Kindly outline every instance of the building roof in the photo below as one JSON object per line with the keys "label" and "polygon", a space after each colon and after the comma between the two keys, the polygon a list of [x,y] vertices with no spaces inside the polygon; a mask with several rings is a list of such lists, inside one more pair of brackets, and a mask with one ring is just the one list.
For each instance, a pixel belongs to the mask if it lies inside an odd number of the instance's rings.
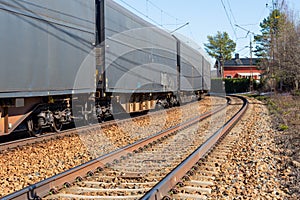
{"label": "building roof", "polygon": [[[247,58],[239,58],[239,54],[237,54],[236,53],[235,58],[234,58],[230,60],[225,61],[224,63],[224,67],[229,67],[233,66],[231,67],[237,66],[242,67],[246,67],[254,65],[257,65],[258,61],[258,58],[251,58],[253,59]],[[250,64],[252,61],[252,65]]]}

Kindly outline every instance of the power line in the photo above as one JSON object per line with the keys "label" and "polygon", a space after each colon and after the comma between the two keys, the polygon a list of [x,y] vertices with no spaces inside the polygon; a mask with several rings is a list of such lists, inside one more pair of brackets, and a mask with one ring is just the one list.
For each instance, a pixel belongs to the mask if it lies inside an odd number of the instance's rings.
{"label": "power line", "polygon": [[188,27],[190,32],[190,36],[195,42],[195,38],[191,28],[191,27],[190,23]]}
{"label": "power line", "polygon": [[127,6],[136,11],[136,12],[150,20],[157,25],[163,28],[164,28],[164,27],[153,19],[141,12],[137,9],[132,6],[126,2],[122,0],[118,0],[120,1]]}
{"label": "power line", "polygon": [[248,49],[248,46],[247,46],[245,47],[244,47],[241,49],[235,52],[240,52],[246,49]]}
{"label": "power line", "polygon": [[227,18],[230,24],[235,36],[236,39],[237,37],[236,30],[235,29],[232,22],[230,17],[229,16],[228,12],[223,1],[224,0],[221,0],[221,2],[225,11]]}
{"label": "power line", "polygon": [[[148,19],[156,25],[160,26],[161,27],[166,30],[165,25],[171,25],[171,23],[167,24],[163,24],[163,15],[165,15],[175,20],[176,24],[173,24],[177,26],[184,23],[184,21],[178,18],[167,12],[154,3],[150,0],[145,0],[146,8],[146,13],[144,13],[140,11],[125,1],[123,0],[118,0],[121,2],[138,13],[144,17]],[[150,6],[151,6],[158,10],[161,14],[160,23],[149,16],[152,16],[148,13],[151,12]]]}
{"label": "power line", "polygon": [[145,16],[149,17],[149,6],[151,6],[158,10],[160,13],[161,17],[160,21],[162,22],[159,25],[163,27],[164,26],[163,21],[163,15],[165,15],[175,20],[176,22],[176,26],[178,25],[178,21],[183,22],[183,20],[179,19],[180,18],[174,16],[171,14],[167,12],[163,9],[154,3],[150,0],[145,0],[146,2],[146,11],[147,15]]}
{"label": "power line", "polygon": [[282,9],[285,4],[285,0],[282,0],[280,7],[279,11],[280,10],[282,10]]}
{"label": "power line", "polygon": [[171,18],[175,19],[176,20],[180,20],[178,18],[170,14],[155,4],[151,1],[149,0],[145,0],[148,2],[154,7],[159,10],[163,13]]}
{"label": "power line", "polygon": [[148,4],[148,0],[146,0],[146,12],[148,17],[148,10],[149,12]]}
{"label": "power line", "polygon": [[[165,14],[167,16],[176,20],[176,24],[174,25],[179,26],[178,21],[183,22],[184,22],[184,21],[176,17],[171,14],[170,14],[157,5],[155,4],[150,0],[146,0],[147,2],[147,3],[151,4],[154,8],[158,9],[161,13],[161,14]],[[195,38],[192,31],[191,26],[192,25],[188,22],[186,23],[185,23],[179,27],[174,30],[178,31],[177,30],[187,25],[189,29],[189,33],[191,38],[194,40],[195,40]],[[175,32],[175,31],[171,31],[171,33]],[[162,23],[162,19],[161,20],[161,25]],[[162,15],[160,16],[162,17]]]}
{"label": "power line", "polygon": [[[118,0],[130,8],[144,17],[150,20],[155,24],[167,31],[168,31],[166,27],[167,26],[172,26],[172,25],[177,27],[179,26],[181,27],[174,29],[177,30],[182,27],[188,25],[190,33],[190,35],[195,41],[195,39],[192,32],[191,26],[189,22],[185,22],[181,19],[178,18],[167,12],[160,7],[152,1],[150,0],[145,0],[146,12],[147,13],[144,13],[140,11],[128,3],[123,0]],[[150,17],[152,15],[148,13],[152,11],[151,10],[150,6],[156,9],[160,12],[161,16],[160,21],[162,23],[157,22],[157,21]],[[175,24],[171,23],[163,24],[163,15],[165,15],[175,20],[176,23]],[[173,30],[172,32],[174,32]]]}
{"label": "power line", "polygon": [[235,18],[231,8],[230,2],[231,1],[227,0],[227,3],[229,7],[229,10],[234,21],[234,23],[238,23],[237,22]]}

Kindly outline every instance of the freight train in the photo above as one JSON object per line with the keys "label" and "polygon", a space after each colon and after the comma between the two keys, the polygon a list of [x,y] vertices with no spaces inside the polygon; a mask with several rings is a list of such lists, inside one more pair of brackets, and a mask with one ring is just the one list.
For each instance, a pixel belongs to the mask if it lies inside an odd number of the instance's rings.
{"label": "freight train", "polygon": [[210,89],[210,62],[206,55],[191,47],[170,33],[155,26],[132,13],[112,0],[0,0],[0,131],[0,135],[8,135],[14,131],[25,130],[32,134],[37,134],[47,127],[59,132],[64,124],[76,122],[84,124],[103,121],[117,113],[133,113],[155,109],[173,107],[199,98]]}

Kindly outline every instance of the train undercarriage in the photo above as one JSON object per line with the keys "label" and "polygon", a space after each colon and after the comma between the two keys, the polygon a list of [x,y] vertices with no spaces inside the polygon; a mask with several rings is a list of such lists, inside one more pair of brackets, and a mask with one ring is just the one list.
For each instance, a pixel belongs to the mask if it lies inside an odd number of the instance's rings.
{"label": "train undercarriage", "polygon": [[72,96],[68,95],[60,96],[27,98],[9,99],[1,99],[0,116],[0,136],[7,135],[13,132],[23,131],[27,131],[31,136],[41,134],[46,129],[50,129],[50,131],[57,132],[61,131],[65,125],[73,124],[73,126],[78,127],[85,125],[99,123],[112,119],[116,115],[124,113],[128,114],[169,108],[177,106],[195,100],[200,99],[203,92],[181,93],[165,92],[167,93],[146,93],[124,94],[110,94],[112,93],[98,95],[102,93],[76,95]]}

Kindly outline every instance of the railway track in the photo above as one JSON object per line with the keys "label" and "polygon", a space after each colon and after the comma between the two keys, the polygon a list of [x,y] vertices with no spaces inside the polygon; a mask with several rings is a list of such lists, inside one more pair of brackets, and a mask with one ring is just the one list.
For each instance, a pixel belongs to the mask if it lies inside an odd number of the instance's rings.
{"label": "railway track", "polygon": [[[3,143],[0,143],[0,152],[5,150],[12,149],[17,147],[19,148],[23,146],[33,144],[44,141],[59,139],[68,136],[76,135],[77,134],[81,134],[85,132],[91,132],[91,130],[96,129],[103,129],[110,126],[118,124],[120,126],[127,123],[132,121],[133,119],[137,121],[142,119],[146,117],[150,117],[161,113],[166,112],[166,110],[161,110],[163,111],[157,111],[146,115],[142,115],[132,118],[125,119],[119,120],[113,120],[101,123],[102,124],[91,124],[86,126],[78,127],[71,129],[65,130],[58,133],[45,133],[45,134],[34,137],[30,137],[7,142]],[[177,107],[168,109],[168,111],[172,111],[176,109],[176,108]]]}
{"label": "railway track", "polygon": [[233,134],[229,134],[221,141],[204,157],[199,159],[181,179],[181,181],[176,184],[176,186],[171,189],[165,199],[206,199],[211,196],[213,189],[218,189],[218,186],[215,186],[215,175],[220,172],[220,167],[222,163],[226,162],[227,154],[230,153],[234,145],[238,139],[238,135]]}
{"label": "railway track", "polygon": [[84,126],[66,130],[62,131],[58,133],[55,132],[51,133],[46,133],[43,135],[38,136],[34,137],[30,137],[26,138],[3,143],[0,143],[0,151],[2,151],[15,148],[17,147],[21,147],[23,146],[32,144],[53,139],[57,139],[72,135],[77,134],[81,131],[83,131],[87,129],[90,129],[98,127],[99,129],[99,126],[103,128],[111,125],[116,123],[116,120],[112,120],[114,121],[109,121],[99,125],[99,124]]}
{"label": "railway track", "polygon": [[0,188],[0,197],[7,195],[26,187],[87,162],[98,157],[135,142],[140,139],[148,137],[156,133],[206,112],[217,107],[224,105],[227,99],[216,97],[207,97],[201,101],[174,109],[161,111],[161,114],[154,114],[150,117],[149,115],[145,116],[141,120],[135,118],[131,121],[123,124],[119,120],[118,124],[103,128],[99,125],[94,128],[88,128],[70,136],[40,142],[0,152],[1,183]]}
{"label": "railway track", "polygon": [[[173,199],[207,199],[207,197],[211,192],[211,186],[213,186],[214,174],[216,174],[221,163],[226,161],[226,155],[230,150],[236,140],[236,135],[227,135],[233,127],[247,110],[248,104],[247,99],[240,97],[243,101],[243,105],[235,115],[229,120],[207,140],[200,146],[187,158],[181,163],[145,195],[141,199],[145,200],[148,199],[166,199],[164,200]],[[232,105],[239,105],[240,103],[235,100]]]}
{"label": "railway track", "polygon": [[[157,184],[162,178],[164,183],[166,175],[176,167],[176,165],[181,166],[182,160],[190,155],[199,145],[202,153],[204,146],[206,152],[210,149],[223,133],[225,126],[218,131],[213,135],[205,131],[206,124],[202,124],[203,129],[199,131],[199,121],[213,113],[208,113],[200,118],[195,118],[186,123],[174,127],[150,137],[89,162],[85,164],[24,189],[4,198],[5,199],[25,199],[29,197],[35,197],[39,196],[47,199],[66,198],[107,199],[134,199],[141,198],[149,189],[151,195],[157,196],[158,194],[151,194],[151,187],[156,191],[160,191],[159,198],[162,198],[161,188],[155,189],[161,182]],[[235,113],[240,103],[229,108]],[[181,180],[182,177],[171,178],[171,183]],[[163,188],[163,190],[168,192],[174,185],[169,183],[171,188]],[[205,145],[205,141],[209,141],[209,146]],[[208,120],[201,123],[212,123]],[[58,188],[67,188],[60,190],[57,194]]]}

